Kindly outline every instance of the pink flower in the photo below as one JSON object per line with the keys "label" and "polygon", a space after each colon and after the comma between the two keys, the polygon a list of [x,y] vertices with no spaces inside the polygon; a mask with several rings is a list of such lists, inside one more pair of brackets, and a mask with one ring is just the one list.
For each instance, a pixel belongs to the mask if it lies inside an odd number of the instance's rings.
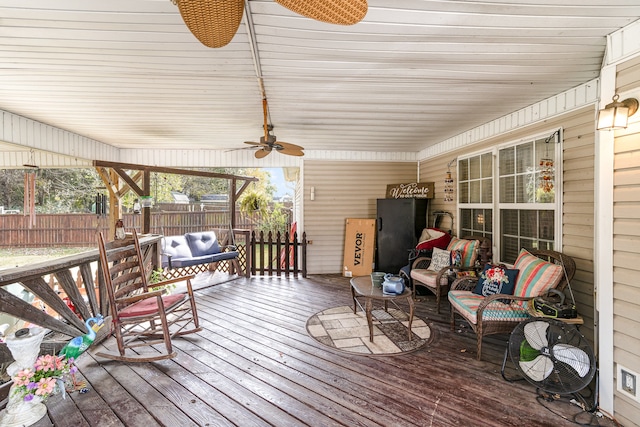
{"label": "pink flower", "polygon": [[56,362],[57,360],[55,356],[51,355],[44,355],[39,357],[36,361],[35,365],[35,369],[43,371],[43,372],[52,371],[56,369]]}
{"label": "pink flower", "polygon": [[42,378],[37,384],[37,388],[34,394],[41,396],[46,396],[53,392],[55,385],[55,379],[51,377],[47,378]]}
{"label": "pink flower", "polygon": [[19,371],[13,379],[15,384],[18,386],[25,386],[29,384],[30,380],[34,375],[33,371],[28,368],[21,371]]}

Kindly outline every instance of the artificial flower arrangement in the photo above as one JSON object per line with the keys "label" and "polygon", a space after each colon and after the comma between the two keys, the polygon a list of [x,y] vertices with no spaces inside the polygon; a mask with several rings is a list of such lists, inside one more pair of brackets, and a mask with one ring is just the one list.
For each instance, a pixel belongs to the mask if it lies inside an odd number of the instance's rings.
{"label": "artificial flower arrangement", "polygon": [[65,388],[65,382],[68,376],[73,375],[77,370],[73,358],[66,358],[65,356],[43,355],[38,357],[33,367],[24,369],[20,371],[13,377],[14,385],[14,394],[26,402],[29,402],[38,396],[42,401],[57,392],[64,392]]}

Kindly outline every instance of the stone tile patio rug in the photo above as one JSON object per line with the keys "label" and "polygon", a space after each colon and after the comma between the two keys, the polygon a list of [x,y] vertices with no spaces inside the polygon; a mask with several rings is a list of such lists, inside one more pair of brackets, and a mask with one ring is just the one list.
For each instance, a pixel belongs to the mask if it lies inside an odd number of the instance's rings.
{"label": "stone tile patio rug", "polygon": [[382,309],[373,309],[373,328],[374,338],[373,342],[369,342],[369,331],[365,313],[359,310],[355,315],[352,307],[342,306],[324,310],[315,314],[308,319],[306,327],[310,336],[319,342],[336,350],[366,355],[382,356],[387,355],[395,355],[415,351],[426,347],[430,342],[433,335],[430,328],[423,319],[414,316],[412,327],[412,340],[408,341],[408,315],[404,311],[392,308],[387,313]]}

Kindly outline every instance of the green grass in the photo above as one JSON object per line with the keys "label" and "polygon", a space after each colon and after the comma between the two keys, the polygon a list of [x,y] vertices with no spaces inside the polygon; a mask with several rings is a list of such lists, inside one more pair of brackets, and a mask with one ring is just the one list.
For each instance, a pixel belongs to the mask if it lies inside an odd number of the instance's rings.
{"label": "green grass", "polygon": [[0,248],[0,269],[4,269],[27,266],[36,263],[67,256],[83,252],[94,249],[85,247],[78,248],[62,247],[56,247],[52,248]]}

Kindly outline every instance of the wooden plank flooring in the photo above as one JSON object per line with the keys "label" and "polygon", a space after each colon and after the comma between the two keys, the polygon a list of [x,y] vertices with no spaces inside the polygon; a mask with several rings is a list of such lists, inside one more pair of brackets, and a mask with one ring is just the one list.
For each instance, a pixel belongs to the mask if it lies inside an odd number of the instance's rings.
{"label": "wooden plank flooring", "polygon": [[[424,297],[417,304],[417,314],[431,324],[435,336],[426,349],[409,354],[390,357],[359,356],[334,351],[317,343],[306,334],[306,321],[312,314],[330,307],[351,304],[348,279],[337,276],[314,276],[306,279],[264,278],[241,279],[197,291],[198,310],[204,329],[200,334],[175,340],[178,358],[152,363],[126,364],[93,357],[95,349],[79,358],[78,365],[90,388],[86,394],[73,393],[64,400],[58,394],[48,401],[49,414],[37,425],[74,426],[242,426],[368,426],[563,426],[576,425],[562,417],[572,417],[579,409],[563,402],[548,403],[552,412],[537,402],[535,388],[524,381],[509,383],[502,378],[500,371],[507,336],[484,340],[482,361],[475,361],[475,335],[466,328],[459,332],[449,331],[448,308],[436,316],[434,297]],[[115,343],[108,339],[103,345],[111,348]],[[602,425],[614,425],[605,419]]]}

